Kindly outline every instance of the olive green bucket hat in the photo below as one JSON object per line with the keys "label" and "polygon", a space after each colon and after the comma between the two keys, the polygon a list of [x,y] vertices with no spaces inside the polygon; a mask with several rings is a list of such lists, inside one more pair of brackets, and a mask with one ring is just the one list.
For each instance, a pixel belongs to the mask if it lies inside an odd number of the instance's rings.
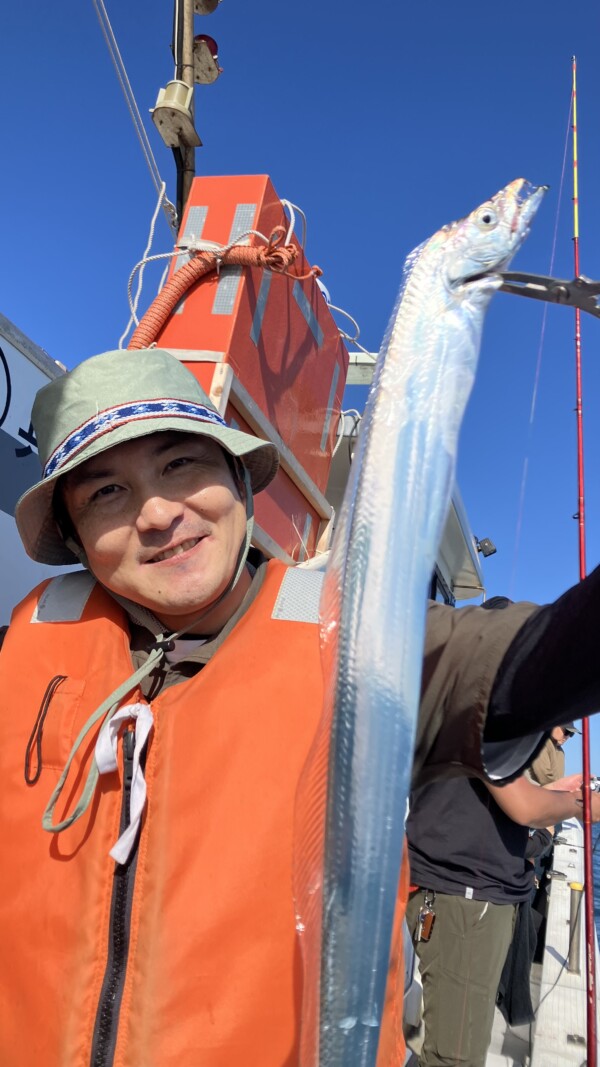
{"label": "olive green bucket hat", "polygon": [[16,506],[15,517],[20,535],[28,555],[36,561],[53,565],[73,564],[79,561],[63,541],[54,517],[52,502],[57,480],[64,474],[96,455],[121,443],[161,431],[173,430],[204,435],[215,441],[225,450],[242,461],[247,471],[253,493],[261,492],[278,472],[278,454],[274,445],[230,427],[216,410],[196,380],[174,356],[164,350],[154,348],[131,351],[112,351],[92,357],[38,391],[31,415],[43,471],[42,480],[22,495]]}

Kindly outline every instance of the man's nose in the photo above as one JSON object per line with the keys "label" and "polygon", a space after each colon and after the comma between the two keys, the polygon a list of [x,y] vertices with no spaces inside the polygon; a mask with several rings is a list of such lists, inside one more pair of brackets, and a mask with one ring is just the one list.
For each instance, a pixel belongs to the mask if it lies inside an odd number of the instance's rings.
{"label": "man's nose", "polygon": [[146,497],[140,502],[136,522],[137,529],[141,533],[154,529],[166,530],[182,513],[182,504],[157,494]]}

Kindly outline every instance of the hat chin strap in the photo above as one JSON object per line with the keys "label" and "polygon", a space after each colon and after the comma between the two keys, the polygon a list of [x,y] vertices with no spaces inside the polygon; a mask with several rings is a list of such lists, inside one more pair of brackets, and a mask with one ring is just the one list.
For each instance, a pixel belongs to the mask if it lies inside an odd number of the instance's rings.
{"label": "hat chin strap", "polygon": [[[245,568],[251,541],[254,521],[253,498],[248,471],[244,468],[244,479],[246,495],[246,532],[238,554],[234,574],[221,594],[212,602],[187,626],[173,633],[161,629],[160,623],[149,610],[107,589],[108,593],[134,617],[139,620],[153,632],[155,640],[145,663],[115,690],[92,714],[82,728],[74,744],[58,782],[48,802],[42,818],[43,829],[52,833],[59,833],[74,823],[85,813],[93,797],[100,773],[95,755],[80,796],[72,812],[57,823],[53,822],[54,811],[66,781],[72,763],[90,729],[101,719],[100,734],[108,729],[110,722],[117,713],[123,700],[162,660],[172,641],[194,629],[207,614],[213,611],[236,586]],[[93,574],[84,551],[71,537],[64,541],[86,569]]]}

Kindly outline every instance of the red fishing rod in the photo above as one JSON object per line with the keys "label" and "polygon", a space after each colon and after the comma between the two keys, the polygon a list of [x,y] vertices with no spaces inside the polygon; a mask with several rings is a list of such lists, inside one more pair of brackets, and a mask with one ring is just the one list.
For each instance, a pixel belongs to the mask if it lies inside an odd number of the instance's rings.
{"label": "red fishing rod", "polygon": [[[583,822],[584,838],[585,922],[586,956],[587,1032],[587,1067],[596,1067],[597,1056],[595,945],[592,832],[591,813],[589,721],[586,717],[582,724]],[[578,525],[579,567],[580,581],[586,577],[585,506],[584,475],[582,382],[581,361],[581,310],[575,307],[576,419],[577,447],[578,502],[576,517]],[[572,134],[573,156],[573,238],[575,279],[580,277],[579,242],[578,151],[577,129],[576,56],[572,57]]]}

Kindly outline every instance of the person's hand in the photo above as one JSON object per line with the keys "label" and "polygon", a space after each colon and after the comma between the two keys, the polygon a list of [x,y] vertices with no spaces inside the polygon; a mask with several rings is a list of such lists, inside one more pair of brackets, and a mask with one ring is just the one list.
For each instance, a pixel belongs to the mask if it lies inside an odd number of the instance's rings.
{"label": "person's hand", "polygon": [[562,778],[554,782],[550,783],[544,787],[551,790],[556,790],[570,792],[574,792],[580,790],[582,785],[583,777],[581,773],[577,773]]}
{"label": "person's hand", "polygon": [[600,822],[600,794],[594,791],[591,791],[591,819],[593,823]]}
{"label": "person's hand", "polygon": [[[590,791],[590,797],[591,801],[590,806],[590,813],[592,823],[600,822],[600,794],[595,791]],[[577,798],[576,803],[579,809],[577,818],[583,819],[583,791],[581,788],[580,793],[580,797]]]}

